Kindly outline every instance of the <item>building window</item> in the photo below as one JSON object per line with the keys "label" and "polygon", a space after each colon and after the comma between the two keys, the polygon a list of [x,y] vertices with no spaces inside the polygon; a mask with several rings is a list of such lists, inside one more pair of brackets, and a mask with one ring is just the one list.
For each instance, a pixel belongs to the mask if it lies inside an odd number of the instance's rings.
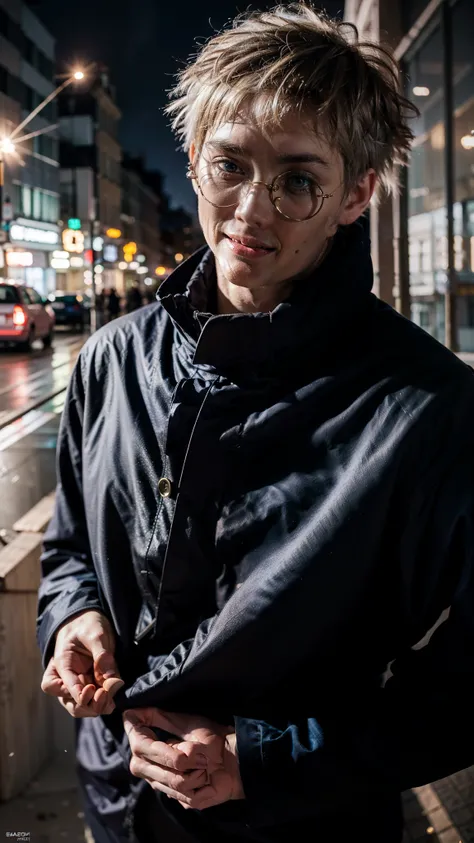
{"label": "building window", "polygon": [[422,312],[425,327],[429,323],[431,332],[442,341],[444,336],[440,309],[447,279],[447,232],[445,168],[444,164],[445,134],[443,103],[443,45],[439,26],[407,65],[408,96],[415,101],[420,111],[420,117],[412,122],[415,136],[408,176],[408,216],[410,289],[413,303],[423,302],[423,307],[412,307],[412,316],[419,325]]}
{"label": "building window", "polygon": [[31,188],[24,185],[21,189],[21,212],[23,216],[29,218],[32,214],[32,203]]}
{"label": "building window", "polygon": [[55,223],[59,220],[58,219],[59,214],[58,201],[57,197],[51,194],[43,193],[43,221]]}
{"label": "building window", "polygon": [[41,219],[42,213],[42,203],[41,199],[42,199],[40,190],[34,189],[33,192],[33,218],[39,220]]}

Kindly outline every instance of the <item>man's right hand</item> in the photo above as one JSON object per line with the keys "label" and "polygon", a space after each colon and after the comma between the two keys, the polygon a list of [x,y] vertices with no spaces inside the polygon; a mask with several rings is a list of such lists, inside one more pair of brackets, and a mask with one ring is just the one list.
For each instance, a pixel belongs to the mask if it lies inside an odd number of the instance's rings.
{"label": "man's right hand", "polygon": [[112,698],[124,684],[120,678],[114,656],[115,648],[115,635],[108,619],[100,612],[93,610],[87,610],[63,624],[56,633],[55,651],[44,673],[41,686],[45,693],[57,697],[66,710],[74,717],[92,717],[110,713],[116,708]]}

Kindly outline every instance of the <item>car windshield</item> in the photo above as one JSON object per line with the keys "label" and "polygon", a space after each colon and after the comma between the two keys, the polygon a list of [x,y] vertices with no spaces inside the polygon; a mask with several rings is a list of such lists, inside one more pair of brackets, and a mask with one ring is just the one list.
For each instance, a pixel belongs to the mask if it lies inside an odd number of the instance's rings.
{"label": "car windshield", "polygon": [[72,295],[56,295],[55,300],[56,301],[66,304],[74,304],[79,303],[79,302],[76,296]]}
{"label": "car windshield", "polygon": [[17,288],[12,286],[0,285],[0,304],[11,304],[19,302],[19,294]]}

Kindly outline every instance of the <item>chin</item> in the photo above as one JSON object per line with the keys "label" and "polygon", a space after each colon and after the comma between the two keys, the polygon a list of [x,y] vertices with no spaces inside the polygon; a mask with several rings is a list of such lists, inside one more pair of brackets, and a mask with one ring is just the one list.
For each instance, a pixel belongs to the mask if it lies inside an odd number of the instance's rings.
{"label": "chin", "polygon": [[272,276],[266,273],[256,271],[255,268],[248,266],[231,266],[233,267],[226,266],[222,276],[226,278],[227,282],[239,287],[244,287],[250,289],[259,287],[271,284],[273,280]]}
{"label": "chin", "polygon": [[275,280],[275,271],[263,266],[261,267],[253,263],[238,259],[221,261],[217,259],[222,277],[226,279],[228,283],[242,287],[249,288],[272,284]]}

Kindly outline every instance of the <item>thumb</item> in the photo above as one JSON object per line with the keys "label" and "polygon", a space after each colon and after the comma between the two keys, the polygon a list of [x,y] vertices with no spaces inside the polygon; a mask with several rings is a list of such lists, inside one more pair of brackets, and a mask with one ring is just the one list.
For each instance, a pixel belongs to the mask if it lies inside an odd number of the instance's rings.
{"label": "thumb", "polygon": [[104,642],[100,637],[91,642],[90,647],[91,655],[93,660],[95,680],[101,687],[105,679],[120,679],[119,673],[112,650],[104,648]]}

